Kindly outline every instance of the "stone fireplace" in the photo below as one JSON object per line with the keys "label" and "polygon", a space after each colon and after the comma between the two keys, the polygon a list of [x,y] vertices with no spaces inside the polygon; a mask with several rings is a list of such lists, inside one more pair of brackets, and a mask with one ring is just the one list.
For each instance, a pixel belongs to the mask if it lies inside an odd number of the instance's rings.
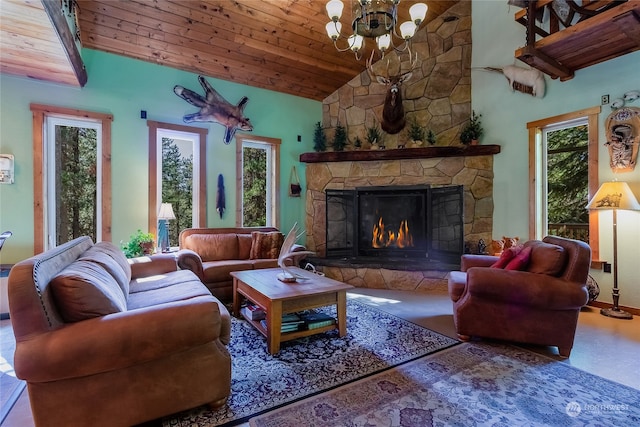
{"label": "stone fireplace", "polygon": [[[494,145],[464,146],[452,146],[366,151],[307,153],[301,155],[301,161],[306,163],[306,246],[317,254],[312,263],[330,277],[360,287],[414,290],[439,288],[446,289],[446,275],[459,266],[459,258],[465,245],[476,248],[479,238],[489,242],[492,236],[493,195],[493,155],[499,153],[501,147]],[[371,248],[372,237],[368,229],[383,225],[387,235],[378,239],[384,242],[395,239],[404,228],[403,218],[388,216],[395,212],[412,210],[408,215],[408,228],[413,238],[413,248],[401,248],[394,244],[381,248]],[[427,206],[439,213],[423,222],[418,217]],[[437,216],[440,212],[457,211],[461,214],[458,221]],[[356,216],[359,206],[367,209],[362,225],[358,225]],[[383,193],[391,202],[391,207],[378,206]],[[391,231],[395,237],[388,237]]]}

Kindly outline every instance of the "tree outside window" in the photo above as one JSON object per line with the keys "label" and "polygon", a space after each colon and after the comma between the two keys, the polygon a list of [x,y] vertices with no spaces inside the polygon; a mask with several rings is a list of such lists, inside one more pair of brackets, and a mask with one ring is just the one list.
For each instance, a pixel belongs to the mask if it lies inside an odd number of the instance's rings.
{"label": "tree outside window", "polygon": [[547,200],[548,234],[581,240],[589,243],[589,215],[585,207],[588,202],[588,126],[584,124],[578,126],[546,132],[547,144]]}
{"label": "tree outside window", "polygon": [[162,203],[171,203],[176,219],[168,221],[169,241],[169,246],[179,246],[179,234],[181,230],[192,227],[193,209],[193,150],[191,141],[177,141],[163,136],[162,141]]}

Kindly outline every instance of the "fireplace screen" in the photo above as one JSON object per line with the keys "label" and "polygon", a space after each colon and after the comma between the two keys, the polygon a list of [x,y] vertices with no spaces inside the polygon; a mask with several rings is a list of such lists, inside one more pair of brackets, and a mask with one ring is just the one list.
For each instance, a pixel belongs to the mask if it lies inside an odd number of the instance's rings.
{"label": "fireplace screen", "polygon": [[456,186],[432,188],[428,186],[391,186],[387,187],[360,187],[353,190],[326,190],[327,215],[326,219],[327,257],[354,257],[362,259],[426,258],[436,260],[458,262],[463,250],[463,186]]}

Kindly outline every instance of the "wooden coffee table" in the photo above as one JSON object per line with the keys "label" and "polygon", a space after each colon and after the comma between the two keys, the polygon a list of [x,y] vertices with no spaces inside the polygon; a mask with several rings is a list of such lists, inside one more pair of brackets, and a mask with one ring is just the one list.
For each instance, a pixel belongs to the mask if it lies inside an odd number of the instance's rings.
{"label": "wooden coffee table", "polygon": [[[284,283],[275,276],[283,270],[279,268],[266,269],[232,272],[233,282],[233,315],[239,318],[243,296],[266,311],[266,328],[258,321],[247,319],[259,331],[266,336],[269,354],[275,354],[279,351],[280,343],[286,341],[324,332],[338,328],[340,337],[346,336],[346,291],[354,287],[338,281],[298,268],[294,268],[297,275],[301,277],[295,283]],[[336,324],[309,330],[281,333],[281,315],[330,305],[337,305],[337,315]]]}

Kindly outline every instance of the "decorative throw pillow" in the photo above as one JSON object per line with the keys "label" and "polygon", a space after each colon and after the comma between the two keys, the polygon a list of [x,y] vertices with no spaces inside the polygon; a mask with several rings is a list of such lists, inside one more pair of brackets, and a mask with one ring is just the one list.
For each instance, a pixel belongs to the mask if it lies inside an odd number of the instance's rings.
{"label": "decorative throw pillow", "polygon": [[250,253],[250,259],[273,259],[278,258],[282,245],[284,242],[284,237],[282,233],[278,232],[264,232],[254,231],[252,234],[252,243]]}
{"label": "decorative throw pillow", "polygon": [[532,250],[531,247],[526,247],[519,252],[504,268],[506,270],[525,270],[529,262]]}
{"label": "decorative throw pillow", "polygon": [[114,313],[126,311],[126,299],[116,280],[98,263],[84,260],[76,260],[53,278],[50,284],[55,301],[63,318],[66,322],[75,322]]}
{"label": "decorative throw pillow", "polygon": [[498,268],[502,269],[506,267],[506,266],[519,252],[518,248],[514,247],[503,251],[499,259],[489,267],[494,268]]}

